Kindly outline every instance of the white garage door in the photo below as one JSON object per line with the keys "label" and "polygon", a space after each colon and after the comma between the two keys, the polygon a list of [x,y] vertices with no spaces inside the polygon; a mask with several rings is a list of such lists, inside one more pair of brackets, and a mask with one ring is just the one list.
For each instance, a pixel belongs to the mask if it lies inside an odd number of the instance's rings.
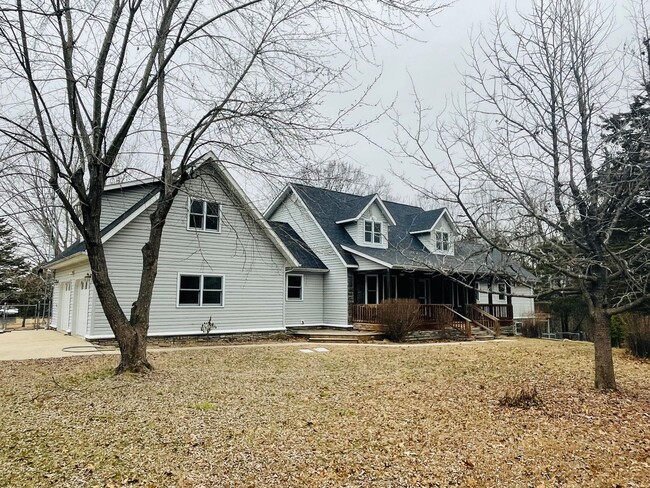
{"label": "white garage door", "polygon": [[89,290],[90,282],[87,278],[83,280],[77,281],[75,289],[74,321],[71,334],[79,336],[85,336],[87,327],[88,313]]}
{"label": "white garage door", "polygon": [[65,331],[69,330],[70,314],[70,302],[72,286],[72,282],[65,282],[60,285],[59,303],[58,305],[59,311],[58,309],[57,329],[61,331]]}

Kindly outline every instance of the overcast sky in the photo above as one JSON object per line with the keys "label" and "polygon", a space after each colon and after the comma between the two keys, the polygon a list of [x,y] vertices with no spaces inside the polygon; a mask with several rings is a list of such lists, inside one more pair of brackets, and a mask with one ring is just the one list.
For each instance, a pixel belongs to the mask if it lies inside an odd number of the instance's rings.
{"label": "overcast sky", "polygon": [[[457,0],[455,4],[439,13],[433,20],[432,24],[422,24],[422,30],[414,33],[422,42],[406,40],[401,40],[398,48],[387,41],[379,41],[374,52],[377,62],[381,64],[383,73],[370,98],[388,104],[395,99],[396,107],[405,119],[413,118],[413,91],[411,78],[423,103],[432,108],[433,113],[444,112],[448,100],[462,93],[460,72],[464,69],[463,52],[469,46],[470,34],[478,32],[482,27],[489,32],[494,11],[501,6],[526,8],[531,2],[525,0],[521,2],[488,0]],[[406,173],[421,179],[427,176],[425,172],[412,166],[399,164],[391,157],[367,142],[355,139],[355,144],[346,150],[345,158],[361,166],[370,174],[383,175],[394,184],[393,194],[407,200],[411,189],[390,172]],[[616,18],[614,42],[617,43],[631,37],[632,29],[629,19],[627,1],[604,1],[603,5],[612,5]],[[384,145],[390,145],[390,141],[394,136],[394,127],[388,119],[373,125],[367,134],[375,141]],[[369,83],[378,74],[378,68],[369,65],[360,67],[353,75],[361,81],[365,80]],[[252,188],[246,189],[253,194],[258,193]]]}

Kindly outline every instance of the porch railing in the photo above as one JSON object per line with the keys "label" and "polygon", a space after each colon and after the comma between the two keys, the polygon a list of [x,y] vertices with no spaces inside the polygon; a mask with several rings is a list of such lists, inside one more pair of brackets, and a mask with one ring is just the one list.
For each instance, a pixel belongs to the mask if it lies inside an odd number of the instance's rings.
{"label": "porch railing", "polygon": [[478,305],[471,305],[479,308],[491,315],[502,321],[507,320],[512,321],[513,317],[513,310],[512,305],[504,304],[480,304]]}
{"label": "porch railing", "polygon": [[[457,313],[450,305],[438,304],[420,304],[420,311],[422,322],[421,328],[428,330],[443,330],[447,327],[452,327],[460,331],[467,336],[471,336],[471,324],[469,319]],[[376,304],[352,304],[350,310],[350,319],[352,323],[363,324],[381,324],[381,308]]]}

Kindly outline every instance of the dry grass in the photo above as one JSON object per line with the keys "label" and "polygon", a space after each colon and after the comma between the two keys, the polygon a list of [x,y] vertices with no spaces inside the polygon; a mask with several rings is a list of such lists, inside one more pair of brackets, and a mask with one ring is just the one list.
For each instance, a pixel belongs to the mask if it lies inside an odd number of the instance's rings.
{"label": "dry grass", "polygon": [[[330,353],[302,354],[295,345],[180,351],[152,355],[158,370],[149,376],[112,377],[109,372],[116,360],[114,355],[2,364],[0,383],[0,486],[488,486],[650,486],[650,363],[615,355],[621,392],[604,394],[592,391],[592,350],[589,344],[520,340],[515,342],[396,348],[332,346]],[[505,391],[534,386],[543,405],[532,409],[514,409],[498,405]]]}

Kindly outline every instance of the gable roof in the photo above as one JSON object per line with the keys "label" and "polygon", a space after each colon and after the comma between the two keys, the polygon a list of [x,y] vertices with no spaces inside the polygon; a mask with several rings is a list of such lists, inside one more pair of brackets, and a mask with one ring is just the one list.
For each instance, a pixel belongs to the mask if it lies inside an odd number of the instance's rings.
{"label": "gable roof", "polygon": [[[213,152],[208,152],[190,164],[197,169],[207,164],[217,172],[240,200],[243,207],[260,226],[263,231],[289,263],[295,266],[300,266],[299,262],[270,226],[227,170],[223,164],[219,162]],[[118,217],[107,225],[101,231],[102,243],[106,242],[130,222],[148,208],[158,199],[161,183],[153,178],[148,180],[112,185],[108,191],[126,191],[130,188],[151,186],[151,190],[143,197]],[[52,260],[43,266],[51,268],[56,267],[74,256],[80,255],[86,252],[86,245],[84,241],[78,241],[67,248]]]}
{"label": "gable roof", "polygon": [[453,227],[453,222],[445,208],[426,211],[420,207],[387,201],[383,203],[396,223],[388,228],[388,249],[361,246],[356,244],[341,222],[341,216],[359,215],[359,209],[364,209],[372,201],[366,196],[362,196],[292,183],[269,208],[265,214],[266,218],[271,218],[274,212],[291,191],[294,191],[303,202],[334,248],[346,265],[353,268],[356,264],[355,255],[370,260],[382,266],[391,268],[412,269],[424,269],[446,273],[455,273],[477,275],[487,275],[502,274],[524,281],[531,281],[536,278],[510,257],[505,257],[499,252],[485,245],[467,241],[456,241],[454,255],[432,254],[415,234],[429,232],[445,215]]}
{"label": "gable roof", "polygon": [[287,247],[299,263],[301,268],[326,271],[328,268],[288,223],[269,221],[270,226]]}
{"label": "gable roof", "polygon": [[454,231],[457,231],[455,224],[448,211],[445,207],[438,209],[426,211],[416,215],[411,226],[410,234],[423,234],[432,232],[440,220],[445,217]]}
{"label": "gable roof", "polygon": [[[101,229],[101,234],[102,242],[106,242],[121,229],[155,202],[158,198],[159,186],[155,186],[154,188],[122,214],[110,223]],[[60,263],[78,254],[85,253],[86,249],[85,241],[81,240],[76,242],[64,250],[53,259],[44,265],[46,267],[51,267]]]}
{"label": "gable roof", "polygon": [[358,221],[374,202],[377,204],[384,215],[391,225],[395,225],[396,223],[393,217],[377,194],[376,194],[358,198],[360,200],[350,202],[349,209],[349,216],[343,216],[340,220],[336,221],[337,224],[341,224]]}

